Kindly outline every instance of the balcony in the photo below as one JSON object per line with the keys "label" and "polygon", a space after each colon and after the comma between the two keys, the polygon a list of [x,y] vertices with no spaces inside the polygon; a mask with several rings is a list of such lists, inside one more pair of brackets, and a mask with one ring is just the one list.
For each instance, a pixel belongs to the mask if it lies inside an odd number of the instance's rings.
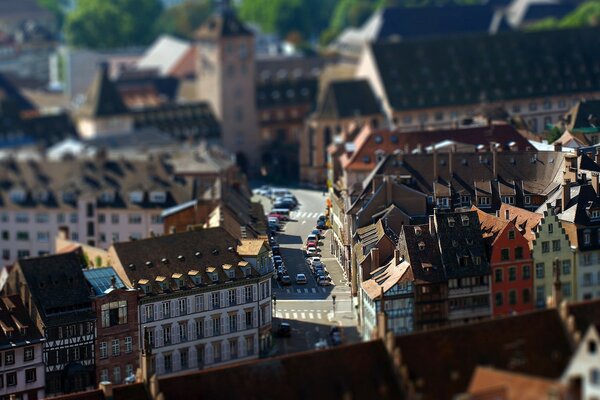
{"label": "balcony", "polygon": [[469,307],[453,309],[449,311],[448,319],[451,320],[461,319],[468,318],[475,318],[489,316],[491,315],[491,306],[477,306],[475,307]]}
{"label": "balcony", "polygon": [[487,285],[479,285],[481,286],[476,286],[461,288],[453,288],[449,289],[448,294],[449,297],[456,297],[469,295],[473,294],[486,293],[490,291],[490,287]]}

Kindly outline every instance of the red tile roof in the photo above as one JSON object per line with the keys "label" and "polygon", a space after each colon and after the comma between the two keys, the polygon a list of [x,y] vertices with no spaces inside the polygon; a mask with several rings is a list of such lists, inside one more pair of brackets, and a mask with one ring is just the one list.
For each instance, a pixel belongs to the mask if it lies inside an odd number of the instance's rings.
{"label": "red tile roof", "polygon": [[[550,398],[549,393],[555,393],[557,394],[565,390],[559,383],[552,380],[507,371],[503,371],[488,367],[477,367],[469,385],[468,392],[472,397],[468,397],[472,400],[496,399],[509,400],[536,400]],[[497,396],[490,396],[493,392]]]}

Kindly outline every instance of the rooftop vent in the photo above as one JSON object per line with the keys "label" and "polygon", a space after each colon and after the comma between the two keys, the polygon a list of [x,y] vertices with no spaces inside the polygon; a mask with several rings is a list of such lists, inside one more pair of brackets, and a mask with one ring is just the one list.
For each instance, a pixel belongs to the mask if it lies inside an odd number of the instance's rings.
{"label": "rooftop vent", "polygon": [[131,262],[128,266],[129,269],[133,271],[134,269],[135,271],[135,265],[132,263]]}
{"label": "rooftop vent", "polygon": [[168,264],[168,259],[166,258],[162,258],[161,261],[163,264]]}
{"label": "rooftop vent", "polygon": [[219,249],[216,248],[212,250],[212,254],[214,255],[218,255],[219,253]]}
{"label": "rooftop vent", "polygon": [[182,255],[178,255],[177,258],[179,261],[184,261],[185,257]]}
{"label": "rooftop vent", "polygon": [[146,261],[145,264],[147,267],[152,267],[152,262],[150,261]]}
{"label": "rooftop vent", "polygon": [[196,251],[195,254],[195,256],[199,258],[200,257],[202,257],[202,253],[198,251]]}

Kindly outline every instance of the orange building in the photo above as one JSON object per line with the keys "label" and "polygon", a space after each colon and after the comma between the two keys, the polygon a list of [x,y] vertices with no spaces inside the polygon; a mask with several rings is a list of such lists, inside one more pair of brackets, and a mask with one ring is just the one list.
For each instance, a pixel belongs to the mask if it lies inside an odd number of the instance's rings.
{"label": "orange building", "polygon": [[491,268],[492,315],[497,316],[523,312],[534,309],[533,293],[532,254],[527,239],[515,225],[513,221],[500,218],[486,213],[473,206],[473,210],[477,211],[483,236],[487,243],[487,250]]}

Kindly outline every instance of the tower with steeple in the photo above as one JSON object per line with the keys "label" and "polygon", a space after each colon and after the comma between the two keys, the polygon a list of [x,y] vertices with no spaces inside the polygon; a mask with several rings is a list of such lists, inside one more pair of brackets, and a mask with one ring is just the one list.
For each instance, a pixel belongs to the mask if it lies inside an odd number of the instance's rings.
{"label": "tower with steeple", "polygon": [[255,71],[254,34],[238,19],[228,0],[221,0],[215,13],[199,28],[196,34],[197,57],[196,62],[197,82],[197,95],[199,99],[210,104],[221,125],[221,136],[224,147],[235,154],[239,164],[245,172],[255,172],[258,163],[260,139],[255,101]]}

